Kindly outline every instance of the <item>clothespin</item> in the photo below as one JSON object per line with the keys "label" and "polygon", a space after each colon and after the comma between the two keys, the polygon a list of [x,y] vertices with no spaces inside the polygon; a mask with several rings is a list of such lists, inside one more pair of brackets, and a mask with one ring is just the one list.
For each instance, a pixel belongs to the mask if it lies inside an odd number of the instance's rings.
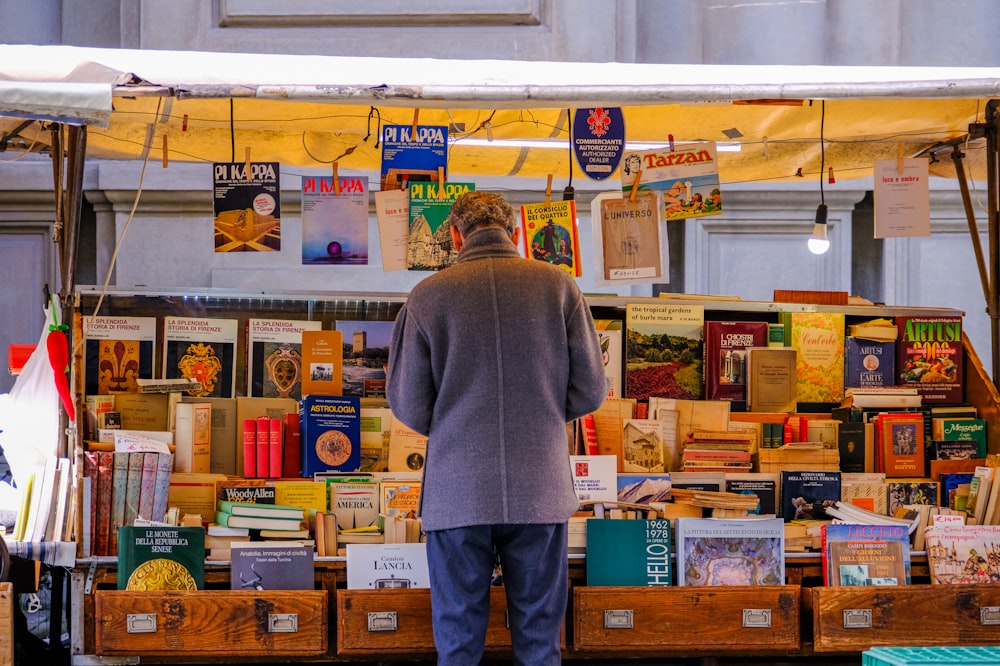
{"label": "clothespin", "polygon": [[762,145],[761,154],[764,158],[768,157],[767,148],[768,139],[765,135],[763,138],[762,136]]}
{"label": "clothespin", "polygon": [[168,154],[168,135],[164,134],[162,137],[162,168],[167,169],[169,161]]}
{"label": "clothespin", "polygon": [[670,152],[674,152],[675,150],[675,146],[674,137],[672,134],[668,134],[668,143]]}
{"label": "clothespin", "polygon": [[250,181],[251,175],[251,149],[248,145],[245,149],[245,179]]}
{"label": "clothespin", "polygon": [[835,184],[836,181],[834,175],[834,170],[832,166],[828,168],[828,183],[831,184]]}
{"label": "clothespin", "polygon": [[803,174],[802,167],[798,167],[796,172],[795,175],[797,177],[803,177]]}
{"label": "clothespin", "polygon": [[341,189],[339,181],[338,168],[338,162],[335,160],[332,164],[332,175],[335,195],[338,196],[341,194]]}
{"label": "clothespin", "polygon": [[546,206],[550,205],[551,201],[551,195],[553,178],[553,174],[548,174],[547,181],[547,185],[545,193],[545,198],[544,202]]}
{"label": "clothespin", "polygon": [[639,187],[640,178],[643,170],[639,169],[636,174],[632,186],[629,197],[629,202],[634,202],[635,200],[636,193]]}
{"label": "clothespin", "polygon": [[419,112],[419,109],[414,109],[414,111],[411,129],[411,141],[415,140],[417,132]]}
{"label": "clothespin", "polygon": [[897,152],[897,174],[902,175],[904,171],[904,146],[903,142],[899,142]]}
{"label": "clothespin", "polygon": [[438,199],[445,199],[445,170],[443,166],[438,166]]}
{"label": "clothespin", "polygon": [[186,132],[188,128],[188,114],[184,114],[183,116],[182,125],[182,129],[181,127],[182,132]]}

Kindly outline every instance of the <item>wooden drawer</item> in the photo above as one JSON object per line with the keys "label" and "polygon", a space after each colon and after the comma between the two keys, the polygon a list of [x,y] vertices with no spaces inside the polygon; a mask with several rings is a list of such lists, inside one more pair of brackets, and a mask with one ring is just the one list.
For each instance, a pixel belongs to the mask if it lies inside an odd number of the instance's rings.
{"label": "wooden drawer", "polygon": [[305,656],[326,654],[328,646],[328,594],[326,590],[264,591],[260,592],[223,590],[146,592],[142,591],[99,591],[95,592],[95,651],[97,655],[175,656],[270,656],[286,655]]}
{"label": "wooden drawer", "polygon": [[672,649],[685,653],[772,652],[800,649],[800,586],[792,586],[692,588],[685,587],[644,588],[632,587],[580,587],[573,589],[574,648],[579,651],[606,652],[621,648],[636,652]]}
{"label": "wooden drawer", "polygon": [[859,652],[874,646],[898,646],[959,645],[959,629],[956,619],[956,586],[926,585],[908,585],[896,587],[819,587],[810,589],[813,632],[813,648],[815,652]]}
{"label": "wooden drawer", "polygon": [[[387,655],[413,653],[433,653],[435,649],[432,632],[430,591],[425,589],[348,590],[337,590],[337,655]],[[509,649],[511,642],[506,616],[506,599],[503,587],[493,587],[490,591],[490,615],[486,639],[487,650]]]}
{"label": "wooden drawer", "polygon": [[1000,585],[990,584],[966,585],[955,586],[955,604],[958,645],[1000,645],[1000,592]]}

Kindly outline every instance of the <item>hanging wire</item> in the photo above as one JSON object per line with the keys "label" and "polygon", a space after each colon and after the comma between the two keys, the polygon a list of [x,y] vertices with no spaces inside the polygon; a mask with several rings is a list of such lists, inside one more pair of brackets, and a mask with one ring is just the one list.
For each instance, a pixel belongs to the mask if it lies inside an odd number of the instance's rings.
{"label": "hanging wire", "polygon": [[572,120],[572,113],[570,109],[567,109],[567,126],[569,130],[568,152],[569,172],[569,176],[568,183],[563,192],[563,200],[573,200],[575,197],[575,191],[572,184],[573,174],[573,143]]}
{"label": "hanging wire", "polygon": [[821,204],[825,204],[823,180],[825,175],[825,145],[824,136],[825,114],[825,100],[821,100],[821,105],[820,143],[821,151],[821,166],[819,172],[819,180],[821,199]]}

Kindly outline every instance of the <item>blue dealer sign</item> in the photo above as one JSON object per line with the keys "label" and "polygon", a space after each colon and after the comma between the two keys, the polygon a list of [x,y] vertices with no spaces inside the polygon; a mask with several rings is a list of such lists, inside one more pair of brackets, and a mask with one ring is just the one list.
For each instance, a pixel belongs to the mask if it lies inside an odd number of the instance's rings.
{"label": "blue dealer sign", "polygon": [[596,108],[575,109],[572,126],[572,143],[575,156],[580,167],[588,177],[597,180],[609,178],[617,169],[623,155],[625,143],[625,131],[623,114],[620,108]]}

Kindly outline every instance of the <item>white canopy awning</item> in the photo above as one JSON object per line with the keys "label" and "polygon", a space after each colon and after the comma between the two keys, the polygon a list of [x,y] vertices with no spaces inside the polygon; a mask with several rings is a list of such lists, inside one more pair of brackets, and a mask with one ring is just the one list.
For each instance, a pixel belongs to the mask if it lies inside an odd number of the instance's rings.
{"label": "white canopy awning", "polygon": [[[87,156],[135,160],[147,145],[159,161],[165,136],[170,161],[241,161],[248,146],[255,161],[278,161],[287,166],[323,167],[336,160],[342,170],[377,171],[382,152],[376,147],[379,124],[412,124],[419,110],[418,124],[450,126],[449,173],[453,176],[518,176],[565,179],[570,174],[568,110],[613,105],[624,109],[627,141],[666,144],[668,138],[739,143],[741,151],[720,153],[720,176],[723,182],[778,181],[819,175],[821,120],[826,160],[838,179],[870,176],[873,160],[916,155],[928,147],[962,140],[972,122],[982,122],[986,101],[1000,95],[1000,68],[844,67],[681,65],[373,58],[79,48],[62,46],[0,45],[0,115],[89,124]],[[27,144],[46,145],[47,135],[36,122],[16,132]],[[982,142],[966,146],[970,172],[981,178]],[[498,147],[501,140],[552,140],[554,148]],[[24,121],[2,119],[0,135],[6,137]],[[469,140],[489,138],[497,145],[470,145]],[[937,166],[939,175],[951,175],[944,159]]]}

